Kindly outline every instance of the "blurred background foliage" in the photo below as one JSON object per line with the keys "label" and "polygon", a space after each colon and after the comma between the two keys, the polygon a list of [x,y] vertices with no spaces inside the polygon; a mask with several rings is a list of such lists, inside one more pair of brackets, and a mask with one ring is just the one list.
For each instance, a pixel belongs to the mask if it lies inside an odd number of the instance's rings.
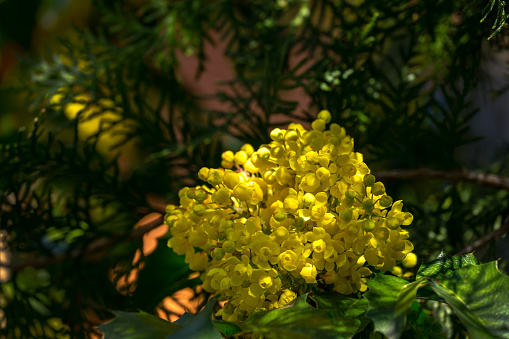
{"label": "blurred background foliage", "polygon": [[[191,275],[183,260],[165,246],[169,235],[161,224],[166,203],[176,202],[179,188],[197,183],[196,172],[202,167],[219,167],[223,150],[237,151],[244,142],[256,147],[268,141],[268,131],[295,121],[307,125],[320,109],[329,109],[335,122],[345,127],[377,178],[385,183],[389,194],[405,201],[406,208],[415,215],[410,231],[419,262],[427,262],[443,250],[450,254],[473,252],[483,262],[502,258],[498,266],[507,272],[508,188],[508,165],[509,119],[506,93],[508,64],[505,3],[494,0],[463,1],[383,0],[273,0],[251,1],[223,0],[132,0],[126,1],[2,0],[0,10],[0,338],[64,338],[101,337],[94,326],[113,316],[108,310],[144,310],[168,318],[180,315],[164,301],[187,286],[199,293],[199,280]],[[178,306],[192,312],[202,300],[190,294],[195,303]]]}

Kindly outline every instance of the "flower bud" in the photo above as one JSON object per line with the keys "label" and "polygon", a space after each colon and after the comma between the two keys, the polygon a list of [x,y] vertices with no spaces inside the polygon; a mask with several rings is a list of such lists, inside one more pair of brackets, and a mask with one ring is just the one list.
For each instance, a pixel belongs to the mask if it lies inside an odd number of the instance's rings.
{"label": "flower bud", "polygon": [[282,141],[284,136],[282,130],[278,128],[276,128],[270,132],[270,138],[275,141],[279,141],[278,142]]}
{"label": "flower bud", "polygon": [[364,176],[363,180],[366,187],[372,187],[375,182],[375,176],[371,174],[369,174]]}
{"label": "flower bud", "polygon": [[373,210],[374,206],[374,205],[373,201],[368,199],[369,200],[366,200],[362,203],[362,207],[365,211],[370,212]]}
{"label": "flower bud", "polygon": [[283,138],[287,141],[297,141],[299,136],[295,130],[288,130]]}
{"label": "flower bud", "polygon": [[246,152],[244,151],[239,151],[235,153],[234,158],[234,162],[238,165],[244,165],[248,159],[248,156]]}
{"label": "flower bud", "polygon": [[381,195],[385,193],[385,188],[383,184],[384,183],[379,182],[375,182],[372,188],[372,193],[375,195]]}
{"label": "flower bud", "polygon": [[356,198],[358,194],[353,188],[349,188],[345,193],[345,197],[351,200],[355,199]]}
{"label": "flower bud", "polygon": [[244,151],[246,153],[248,157],[252,155],[254,153],[254,149],[252,145],[248,144],[244,144],[241,148],[241,151]]}
{"label": "flower bud", "polygon": [[353,211],[350,209],[346,209],[341,213],[340,217],[342,221],[348,222],[352,220],[353,215]]}
{"label": "flower bud", "polygon": [[393,199],[389,196],[386,195],[381,198],[380,197],[379,203],[382,207],[387,208],[391,206],[393,202]]}
{"label": "flower bud", "polygon": [[227,162],[233,162],[234,158],[234,153],[231,151],[229,150],[222,153],[222,160],[223,160]]}
{"label": "flower bud", "polygon": [[204,213],[206,209],[206,206],[203,204],[197,204],[193,206],[193,212],[198,216],[202,216]]}
{"label": "flower bud", "polygon": [[411,252],[406,255],[407,256],[403,259],[402,263],[404,267],[409,268],[416,266],[417,262],[417,256],[413,253]]}
{"label": "flower bud", "polygon": [[285,220],[287,216],[285,210],[281,209],[277,209],[273,214],[274,219],[279,222],[281,222]]}
{"label": "flower bud", "polygon": [[270,156],[270,151],[266,147],[262,147],[255,153],[257,153],[259,158],[263,160],[269,160]]}
{"label": "flower bud", "polygon": [[328,124],[331,120],[332,117],[331,116],[330,112],[326,110],[323,110],[319,112],[317,118],[323,120],[325,124]]}
{"label": "flower bud", "polygon": [[207,181],[209,174],[209,168],[204,167],[200,169],[198,173],[198,178],[204,181]]}
{"label": "flower bud", "polygon": [[270,152],[271,156],[277,159],[278,159],[284,156],[285,155],[285,151],[283,147],[279,146],[275,146],[270,149]]}
{"label": "flower bud", "polygon": [[326,129],[326,125],[324,121],[325,120],[318,119],[312,122],[312,126],[313,130],[321,132]]}
{"label": "flower bud", "polygon": [[238,173],[232,171],[228,171],[224,174],[223,178],[223,182],[225,186],[232,190],[234,189],[236,185],[240,182],[240,178]]}
{"label": "flower bud", "polygon": [[233,166],[233,162],[227,162],[229,161],[222,160],[221,163],[221,167],[227,169],[231,169]]}
{"label": "flower bud", "polygon": [[212,258],[217,261],[219,261],[224,257],[225,253],[225,251],[223,249],[219,248],[215,248],[212,252]]}
{"label": "flower bud", "polygon": [[363,230],[367,232],[372,232],[375,227],[375,222],[371,219],[367,219],[363,221],[362,226]]}
{"label": "flower bud", "polygon": [[235,310],[235,306],[229,302],[226,302],[223,307],[223,312],[228,315],[233,314],[234,310]]}
{"label": "flower bud", "polygon": [[230,240],[225,240],[222,247],[224,251],[224,252],[229,253],[233,253],[236,249],[236,244],[235,242]]}

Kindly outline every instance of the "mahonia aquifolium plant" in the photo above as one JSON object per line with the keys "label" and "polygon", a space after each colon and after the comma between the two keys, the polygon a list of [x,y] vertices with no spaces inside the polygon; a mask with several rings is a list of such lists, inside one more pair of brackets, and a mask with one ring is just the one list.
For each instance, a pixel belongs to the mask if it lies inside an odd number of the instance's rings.
{"label": "mahonia aquifolium plant", "polygon": [[320,111],[309,132],[301,124],[290,124],[287,130],[275,128],[270,134],[271,142],[255,151],[251,145],[246,144],[237,152],[227,151],[222,154],[222,169],[201,168],[197,176],[208,184],[179,191],[180,206],[168,205],[164,222],[170,227],[171,237],[168,244],[178,255],[185,255],[185,260],[193,271],[202,271],[203,288],[208,292],[222,295],[227,301],[217,315],[228,321],[241,321],[257,310],[268,310],[281,307],[307,291],[335,291],[346,295],[367,290],[365,283],[372,274],[371,267],[386,272],[413,250],[408,232],[400,227],[411,224],[413,217],[409,212],[402,212],[402,203],[386,195],[384,185],[376,180],[363,160],[362,153],[353,152],[354,141],[339,124],[332,123],[327,131],[326,126],[331,121],[330,112]]}

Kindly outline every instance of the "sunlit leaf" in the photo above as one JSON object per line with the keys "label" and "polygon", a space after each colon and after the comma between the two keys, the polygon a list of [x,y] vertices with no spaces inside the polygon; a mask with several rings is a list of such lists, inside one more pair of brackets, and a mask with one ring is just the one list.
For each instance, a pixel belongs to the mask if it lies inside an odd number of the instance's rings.
{"label": "sunlit leaf", "polygon": [[[420,281],[410,284],[405,280],[394,276],[386,275],[376,275],[378,276],[367,283],[369,290],[365,295],[369,302],[369,307],[367,316],[373,320],[375,326],[375,330],[380,332],[389,338],[399,338],[402,332],[404,324],[404,313],[410,306],[413,300],[411,296],[415,296],[415,291],[421,282]],[[401,301],[399,300],[400,294],[404,290]]]}
{"label": "sunlit leaf", "polygon": [[456,257],[452,257],[443,252],[435,259],[431,262],[427,264],[423,264],[420,268],[417,274],[417,279],[424,277],[428,277],[432,279],[439,279],[453,271],[463,267],[474,265],[479,265],[480,263],[477,259],[473,254],[469,254],[462,256]]}
{"label": "sunlit leaf", "polygon": [[317,308],[313,307],[306,302],[307,295],[303,295],[297,298],[291,305],[278,309],[262,312],[256,312],[247,319],[243,325],[243,329],[249,331],[264,335],[264,338],[289,338],[294,339],[307,338],[349,338],[354,335],[357,330],[361,325],[361,321],[358,317],[362,315],[367,309],[367,301],[341,296],[335,293],[326,294],[314,295],[311,298],[317,303]]}
{"label": "sunlit leaf", "polygon": [[509,277],[505,276],[498,270],[496,262],[486,264],[463,267],[440,279],[427,279],[437,294],[443,298],[460,319],[471,335],[475,338],[493,338],[498,337],[509,338]]}

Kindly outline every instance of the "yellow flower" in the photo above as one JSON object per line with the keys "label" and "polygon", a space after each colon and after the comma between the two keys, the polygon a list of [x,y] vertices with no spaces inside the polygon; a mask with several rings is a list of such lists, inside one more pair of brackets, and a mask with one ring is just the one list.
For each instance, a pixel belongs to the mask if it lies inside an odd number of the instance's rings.
{"label": "yellow flower", "polygon": [[417,265],[417,256],[413,253],[408,253],[404,259],[403,259],[402,263],[405,268],[411,268]]}
{"label": "yellow flower", "polygon": [[235,197],[241,201],[245,201],[250,200],[253,194],[254,189],[253,187],[248,185],[247,183],[242,182],[238,184],[237,184],[233,191],[233,193],[234,197]]}
{"label": "yellow flower", "polygon": [[299,263],[299,259],[296,253],[290,250],[285,251],[279,255],[279,259],[280,261],[279,263],[282,268],[288,271],[293,271],[297,269]]}
{"label": "yellow flower", "polygon": [[232,171],[226,171],[224,175],[223,176],[223,182],[225,186],[229,189],[233,190],[235,187],[240,181],[240,176],[236,173]]}
{"label": "yellow flower", "polygon": [[200,271],[205,269],[208,263],[208,257],[206,253],[204,252],[199,252],[195,254],[194,254],[189,261],[189,266],[191,270],[196,271]]}
{"label": "yellow flower", "polygon": [[306,283],[316,283],[317,270],[315,266],[307,262],[300,272],[300,275],[305,279]]}
{"label": "yellow flower", "polygon": [[403,260],[403,265],[411,265],[414,258],[408,232],[400,227],[410,224],[413,218],[411,214],[402,211],[402,201],[394,201],[386,193],[383,184],[375,181],[364,161],[362,154],[353,152],[354,142],[339,125],[333,124],[325,130],[332,117],[328,111],[322,111],[312,125],[312,131],[306,131],[302,125],[292,123],[287,130],[277,129],[270,134],[272,141],[256,150],[248,143],[235,153],[228,151],[222,154],[223,167],[231,168],[235,163],[235,170],[201,168],[197,176],[211,185],[183,189],[179,192],[180,206],[168,206],[165,221],[172,235],[168,243],[178,254],[184,255],[192,270],[203,270],[203,288],[210,293],[222,293],[228,301],[223,311],[217,312],[223,319],[229,321],[241,321],[257,310],[273,309],[284,306],[306,291],[307,287],[299,284],[315,284],[319,291],[335,291],[346,294],[366,291],[373,269],[391,270],[397,261]]}

